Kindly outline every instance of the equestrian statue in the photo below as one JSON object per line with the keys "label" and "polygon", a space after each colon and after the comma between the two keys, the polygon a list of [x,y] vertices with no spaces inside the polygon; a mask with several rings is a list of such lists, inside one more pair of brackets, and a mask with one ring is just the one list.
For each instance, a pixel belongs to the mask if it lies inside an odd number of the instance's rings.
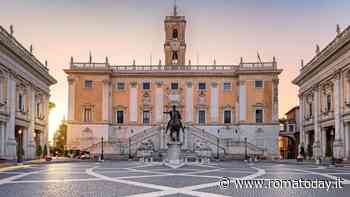
{"label": "equestrian statue", "polygon": [[[162,112],[170,115],[170,119],[167,124],[166,131],[165,131],[167,135],[168,131],[169,129],[170,131],[170,133],[171,141],[176,142],[180,142],[180,130],[181,128],[184,134],[184,128],[181,121],[181,115],[179,111],[177,110],[175,105],[173,105],[172,108],[172,110],[168,112]],[[176,133],[176,137],[174,137],[174,133]]]}

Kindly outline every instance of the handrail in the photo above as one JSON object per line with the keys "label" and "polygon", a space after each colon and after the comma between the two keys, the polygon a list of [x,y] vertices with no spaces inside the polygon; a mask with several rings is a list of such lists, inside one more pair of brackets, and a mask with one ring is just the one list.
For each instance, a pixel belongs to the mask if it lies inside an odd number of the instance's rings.
{"label": "handrail", "polygon": [[[193,127],[189,127],[189,128],[193,129],[191,130],[196,132],[191,132],[191,134],[196,136],[200,138],[213,145],[217,146],[224,151],[225,154],[226,150],[225,148],[220,142],[221,139],[218,137],[205,131],[205,130],[200,129],[192,126]],[[219,139],[219,144],[217,143],[218,141]]]}
{"label": "handrail", "polygon": [[[230,144],[243,144],[244,146],[245,142],[246,141],[235,141],[232,139],[222,139],[223,144],[224,144],[228,147],[232,145]],[[256,151],[260,151],[264,152],[266,150],[263,148],[261,148],[249,142],[247,142],[247,146],[248,146],[256,150]]]}
{"label": "handrail", "polygon": [[165,72],[174,70],[177,71],[235,71],[240,69],[244,70],[261,69],[272,69],[276,68],[277,63],[275,62],[243,62],[238,65],[110,65],[109,63],[105,62],[71,62],[71,69],[101,69],[110,70],[115,72],[124,71],[157,71],[161,72],[161,71]]}

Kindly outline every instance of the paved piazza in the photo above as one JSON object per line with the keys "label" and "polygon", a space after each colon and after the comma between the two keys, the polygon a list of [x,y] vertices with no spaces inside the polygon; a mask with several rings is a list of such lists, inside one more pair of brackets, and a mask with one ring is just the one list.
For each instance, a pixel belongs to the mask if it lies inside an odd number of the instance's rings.
{"label": "paved piazza", "polygon": [[[329,168],[316,166],[263,163],[248,164],[237,161],[214,163],[208,165],[196,164],[190,164],[175,169],[165,166],[160,163],[144,163],[136,162],[109,161],[102,163],[89,162],[73,163],[67,163],[24,166],[21,168],[0,171],[0,196],[14,196],[18,197],[39,196],[57,197],[70,196],[101,196],[105,197],[128,196],[138,197],[147,196],[206,196],[210,197],[229,196],[332,196],[337,195],[337,197],[345,196],[349,196],[350,190],[350,167]],[[289,187],[279,188],[278,184],[273,188],[267,188],[267,180],[300,180],[301,178],[305,180],[325,180],[335,183],[337,179],[342,178],[342,188],[321,189],[309,188],[293,188]],[[236,188],[233,180],[264,180],[264,188]],[[218,185],[222,177],[227,177],[231,180],[231,184],[225,189]]]}

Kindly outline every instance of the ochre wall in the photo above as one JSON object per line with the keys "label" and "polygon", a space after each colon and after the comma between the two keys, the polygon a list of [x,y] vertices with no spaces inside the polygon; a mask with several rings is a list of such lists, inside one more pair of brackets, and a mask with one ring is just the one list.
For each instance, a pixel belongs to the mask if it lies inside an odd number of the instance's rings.
{"label": "ochre wall", "polygon": [[[128,77],[120,76],[111,78],[112,112],[112,122],[114,123],[116,118],[115,113],[117,109],[124,109],[124,121],[126,124],[129,120],[130,100],[130,95],[131,82],[137,81],[137,96],[138,124],[142,124],[142,81],[151,81],[150,97],[151,101],[151,123],[154,123],[155,117],[155,94],[157,86],[155,81],[163,81],[162,87],[165,96],[169,91],[171,82],[177,81],[179,84],[181,98],[184,108],[179,110],[185,120],[185,95],[187,86],[186,81],[192,81],[193,97],[193,104],[192,108],[193,114],[193,122],[197,122],[197,111],[196,107],[200,91],[198,91],[198,82],[205,82],[207,89],[205,93],[208,105],[206,117],[208,125],[212,122],[210,116],[211,112],[210,102],[211,104],[211,84],[214,80],[217,84],[218,92],[218,122],[223,124],[223,106],[229,106],[233,108],[232,115],[232,122],[238,121],[236,105],[239,92],[238,84],[238,80],[244,80],[246,87],[246,122],[255,122],[255,105],[258,103],[262,104],[264,109],[264,122],[272,122],[272,75],[241,75],[238,77],[188,77],[163,77],[159,76],[155,77]],[[109,75],[89,74],[74,74],[76,79],[75,84],[75,121],[82,121],[82,106],[86,104],[90,104],[94,106],[94,112],[93,116],[95,122],[102,122],[102,116],[103,81],[109,79]],[[93,80],[93,89],[84,88],[84,80]],[[223,91],[223,81],[231,83],[231,91]],[[264,84],[263,88],[255,88],[255,80],[263,80]],[[116,86],[117,82],[125,82],[125,90],[117,90]],[[168,97],[164,96],[164,106]]]}

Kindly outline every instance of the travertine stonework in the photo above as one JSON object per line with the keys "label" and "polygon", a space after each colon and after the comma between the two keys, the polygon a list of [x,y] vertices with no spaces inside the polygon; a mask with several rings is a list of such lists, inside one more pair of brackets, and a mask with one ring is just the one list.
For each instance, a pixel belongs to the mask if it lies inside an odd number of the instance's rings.
{"label": "travertine stonework", "polygon": [[337,34],[333,41],[326,46],[321,52],[318,46],[316,48],[316,55],[309,63],[301,68],[299,76],[292,82],[299,86],[300,124],[300,142],[304,147],[306,152],[309,152],[308,157],[317,159],[322,158],[330,158],[333,156],[338,159],[349,159],[350,153],[350,137],[349,133],[350,115],[350,58],[350,27],[348,27],[341,33],[338,28]]}
{"label": "travertine stonework", "polygon": [[24,159],[33,159],[36,157],[35,152],[37,146],[41,145],[43,148],[46,143],[48,147],[48,105],[50,94],[49,87],[57,82],[49,73],[47,66],[39,62],[32,53],[24,48],[13,36],[0,26],[0,158],[9,159],[16,159],[16,154],[18,147],[23,147],[24,153]]}
{"label": "travertine stonework", "polygon": [[[278,76],[281,72],[274,57],[271,62],[241,62],[237,65],[195,65],[185,64],[185,54],[186,50],[185,35],[186,20],[184,16],[178,16],[175,8],[174,14],[165,18],[165,42],[164,46],[165,64],[151,65],[117,65],[111,65],[106,57],[106,62],[102,63],[88,62],[75,62],[72,57],[70,68],[65,70],[68,76],[69,87],[68,128],[68,149],[88,149],[93,144],[98,143],[102,135],[108,142],[115,141],[131,145],[130,149],[136,150],[141,142],[150,139],[157,150],[166,149],[166,138],[164,132],[164,128],[168,118],[163,112],[168,111],[172,105],[176,105],[182,116],[189,134],[183,135],[183,149],[193,149],[197,143],[209,144],[215,155],[217,147],[217,139],[220,140],[220,155],[227,144],[234,139],[241,142],[246,136],[251,146],[268,153],[275,154],[278,134]],[[257,109],[261,114],[261,122],[256,122]],[[118,124],[118,112],[122,119]],[[119,147],[117,151],[123,151]],[[226,123],[224,118],[226,113]]]}

